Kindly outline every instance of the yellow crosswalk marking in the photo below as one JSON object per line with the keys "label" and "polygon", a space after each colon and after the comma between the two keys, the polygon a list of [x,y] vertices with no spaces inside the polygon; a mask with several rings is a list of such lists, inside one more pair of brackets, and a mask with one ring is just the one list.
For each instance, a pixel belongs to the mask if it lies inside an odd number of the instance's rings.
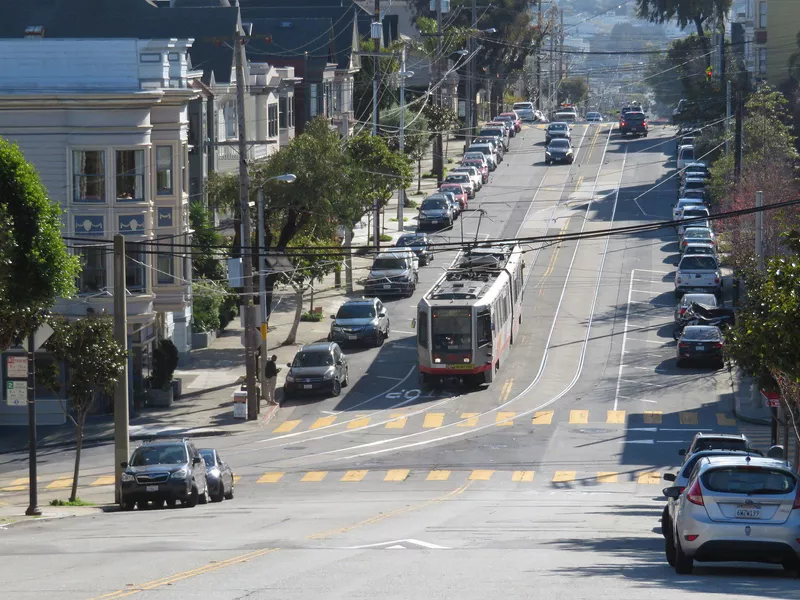
{"label": "yellow crosswalk marking", "polygon": [[368,471],[366,470],[351,470],[346,472],[344,476],[341,479],[342,482],[360,482],[364,478]]}
{"label": "yellow crosswalk marking", "polygon": [[532,422],[535,425],[539,424],[543,425],[547,425],[551,424],[553,419],[554,411],[550,410],[551,411],[539,411],[535,412]]}
{"label": "yellow crosswalk marking", "polygon": [[445,481],[449,479],[451,471],[447,470],[431,470],[425,479],[428,481]]}
{"label": "yellow crosswalk marking", "polygon": [[680,413],[680,424],[687,425],[698,425],[698,416],[697,412],[691,411],[685,411]]}
{"label": "yellow crosswalk marking", "polygon": [[404,416],[403,413],[395,413],[391,415],[392,420],[386,423],[385,428],[392,429],[400,429],[404,428],[407,423],[407,417]]}
{"label": "yellow crosswalk marking", "polygon": [[661,474],[658,472],[644,472],[639,474],[637,479],[637,483],[642,484],[657,484],[661,483]]}
{"label": "yellow crosswalk marking", "polygon": [[517,413],[514,412],[498,412],[496,418],[496,426],[509,426],[513,425],[513,419]]}
{"label": "yellow crosswalk marking", "polygon": [[112,475],[109,476],[101,476],[97,478],[91,483],[89,485],[92,487],[100,486],[115,485],[115,477]]}
{"label": "yellow crosswalk marking", "polygon": [[327,471],[310,471],[303,476],[301,480],[303,482],[320,482],[327,476]]}
{"label": "yellow crosswalk marking", "polygon": [[717,413],[717,421],[719,426],[736,426],[736,420],[728,416],[724,413]]}
{"label": "yellow crosswalk marking", "polygon": [[607,424],[624,424],[625,422],[626,411],[622,410],[607,410]]}
{"label": "yellow crosswalk marking", "polygon": [[24,477],[22,478],[18,478],[10,482],[8,486],[1,488],[4,491],[22,491],[28,489],[29,483],[29,477]]}
{"label": "yellow crosswalk marking", "polygon": [[495,470],[473,470],[470,476],[469,475],[469,480],[482,481],[486,481],[490,480]]}
{"label": "yellow crosswalk marking", "polygon": [[410,470],[408,469],[393,469],[388,471],[383,481],[394,481],[398,482],[403,481],[409,476]]}
{"label": "yellow crosswalk marking", "polygon": [[276,483],[280,481],[284,475],[284,472],[267,472],[262,475],[257,481],[257,483]]}
{"label": "yellow crosswalk marking", "polygon": [[444,413],[429,413],[425,415],[423,424],[423,428],[437,428],[442,426],[445,415]]}
{"label": "yellow crosswalk marking", "polygon": [[618,479],[618,472],[597,472],[597,483],[617,483]]}
{"label": "yellow crosswalk marking", "polygon": [[290,432],[294,429],[300,424],[301,420],[289,420],[291,421],[286,421],[273,430],[273,433],[286,433]]}
{"label": "yellow crosswalk marking", "polygon": [[311,426],[310,429],[316,429],[332,425],[336,421],[337,416],[333,415],[333,416],[322,417],[317,419]]}
{"label": "yellow crosswalk marking", "polygon": [[644,415],[644,424],[662,424],[662,411],[645,411],[643,417]]}
{"label": "yellow crosswalk marking", "polygon": [[353,420],[347,424],[347,429],[355,429],[365,427],[370,423],[370,417],[361,417]]}
{"label": "yellow crosswalk marking", "polygon": [[556,471],[553,477],[552,482],[570,482],[574,481],[576,475],[576,471]]}
{"label": "yellow crosswalk marking", "polygon": [[55,480],[46,486],[46,489],[63,489],[68,488],[72,486],[72,478],[63,478]]}
{"label": "yellow crosswalk marking", "polygon": [[534,478],[534,471],[514,471],[512,475],[512,482],[532,482]]}
{"label": "yellow crosswalk marking", "polygon": [[461,419],[467,419],[464,421],[462,421],[457,424],[458,427],[473,427],[477,426],[478,422],[479,413],[461,413]]}
{"label": "yellow crosswalk marking", "polygon": [[571,410],[570,415],[569,424],[588,424],[588,410]]}

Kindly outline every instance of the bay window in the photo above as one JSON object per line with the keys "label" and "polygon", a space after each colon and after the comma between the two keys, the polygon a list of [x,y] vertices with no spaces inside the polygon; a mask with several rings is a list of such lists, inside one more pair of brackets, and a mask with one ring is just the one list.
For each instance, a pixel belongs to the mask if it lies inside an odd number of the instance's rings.
{"label": "bay window", "polygon": [[77,288],[79,293],[95,293],[107,287],[107,281],[106,258],[108,246],[84,246],[76,249],[76,254],[79,258],[81,270],[77,280]]}
{"label": "bay window", "polygon": [[144,150],[116,150],[116,195],[117,201],[123,202],[128,201],[141,201],[145,199],[144,188]]}
{"label": "bay window", "polygon": [[173,149],[169,146],[156,146],[156,185],[157,195],[173,195]]}
{"label": "bay window", "polygon": [[73,202],[92,202],[105,202],[105,179],[104,150],[85,150],[81,151],[73,151]]}

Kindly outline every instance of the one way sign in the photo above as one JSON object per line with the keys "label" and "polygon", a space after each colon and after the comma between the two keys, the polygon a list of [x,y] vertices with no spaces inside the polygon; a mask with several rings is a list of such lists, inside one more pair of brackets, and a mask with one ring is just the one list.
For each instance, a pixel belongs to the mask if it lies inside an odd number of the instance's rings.
{"label": "one way sign", "polygon": [[402,540],[398,540],[366,545],[347,547],[344,549],[450,549],[446,547],[430,543],[412,539],[404,539]]}

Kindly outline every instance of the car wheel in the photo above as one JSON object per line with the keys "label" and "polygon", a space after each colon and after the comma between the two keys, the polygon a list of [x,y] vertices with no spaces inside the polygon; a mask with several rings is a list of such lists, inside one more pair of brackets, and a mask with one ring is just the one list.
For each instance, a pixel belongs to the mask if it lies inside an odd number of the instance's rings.
{"label": "car wheel", "polygon": [[196,506],[198,502],[199,498],[199,492],[197,488],[196,484],[192,484],[192,488],[189,497],[182,501],[182,505],[187,508],[192,508]]}
{"label": "car wheel", "polygon": [[382,346],[384,341],[383,337],[383,333],[380,329],[376,332],[376,336],[374,346],[378,347]]}
{"label": "car wheel", "polygon": [[176,500],[174,499],[168,499],[165,501],[167,508],[174,508],[176,505]]}
{"label": "car wheel", "polygon": [[125,498],[121,499],[119,504],[120,510],[125,511],[130,511],[134,510],[135,503],[131,501],[125,500]]}
{"label": "car wheel", "polygon": [[341,392],[341,387],[342,389],[341,383],[338,379],[334,379],[332,386],[332,395],[335,397],[339,396]]}
{"label": "car wheel", "polygon": [[797,576],[800,576],[800,563],[796,560],[786,560],[782,562],[782,567],[787,571],[791,572],[795,572]]}
{"label": "car wheel", "polygon": [[220,477],[219,483],[218,490],[211,495],[211,501],[216,503],[224,500],[225,496],[224,487],[224,483]]}
{"label": "car wheel", "polygon": [[665,551],[666,559],[669,565],[674,568],[676,560],[676,551],[673,536],[671,530],[665,536]]}
{"label": "car wheel", "polygon": [[234,489],[235,485],[233,482],[230,489],[224,496],[226,500],[232,500],[234,497]]}
{"label": "car wheel", "polygon": [[666,539],[671,533],[671,528],[669,524],[669,515],[668,508],[666,505],[662,512],[661,523],[662,534]]}
{"label": "car wheel", "polygon": [[349,368],[346,368],[344,378],[342,382],[342,387],[347,387],[349,384]]}
{"label": "car wheel", "polygon": [[688,575],[692,574],[693,568],[693,559],[684,553],[680,544],[680,539],[674,541],[675,549],[675,562],[674,567],[676,574],[683,575]]}
{"label": "car wheel", "polygon": [[198,495],[198,500],[199,504],[203,504],[203,505],[208,503],[210,499],[207,482],[203,493]]}

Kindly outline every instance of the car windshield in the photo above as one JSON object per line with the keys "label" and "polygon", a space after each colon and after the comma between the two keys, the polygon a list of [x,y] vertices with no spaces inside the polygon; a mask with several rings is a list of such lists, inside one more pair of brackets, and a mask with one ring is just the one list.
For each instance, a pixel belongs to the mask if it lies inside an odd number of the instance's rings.
{"label": "car windshield", "polygon": [[685,251],[685,255],[709,255],[713,256],[716,254],[713,247],[705,245],[691,244],[686,247]]}
{"label": "car windshield", "polygon": [[421,210],[445,210],[447,207],[447,201],[442,198],[438,198],[436,199],[427,199],[423,202],[421,206]]}
{"label": "car windshield", "polygon": [[706,438],[698,438],[695,442],[693,448],[693,452],[697,452],[705,450],[711,450],[715,449],[722,450],[747,450],[747,444],[746,439],[738,438],[704,437]]}
{"label": "car windshield", "polygon": [[472,348],[471,335],[471,312],[469,308],[448,308],[433,309],[431,321],[432,327],[432,334],[433,350],[441,352],[453,352],[460,351],[471,352]]}
{"label": "car windshield", "polygon": [[[681,339],[689,341],[719,341],[721,338],[720,330],[716,327],[698,326],[689,326],[684,329]],[[718,448],[721,446],[714,445],[713,448]]]}
{"label": "car windshield", "polygon": [[710,230],[706,229],[694,228],[687,228],[684,233],[684,238],[705,239],[711,239],[711,234]]}
{"label": "car windshield", "polygon": [[562,131],[567,129],[567,124],[563,123],[554,123],[549,126],[550,131]]}
{"label": "car windshield", "polygon": [[373,305],[360,303],[361,304],[345,304],[341,306],[337,312],[336,319],[358,319],[375,318],[375,310]]}
{"label": "car windshield", "polygon": [[561,149],[559,150],[568,149],[570,146],[569,141],[561,139],[557,139],[559,140],[554,140],[550,143],[550,147],[554,149]]}
{"label": "car windshield", "polygon": [[684,209],[683,216],[684,219],[688,218],[701,217],[705,217],[709,216],[708,210],[706,209],[690,208],[692,209]]}
{"label": "car windshield", "polygon": [[183,464],[188,462],[188,459],[185,447],[181,444],[165,446],[143,446],[137,449],[131,458],[130,465],[134,467],[153,465],[176,464]]}
{"label": "car windshield", "polygon": [[467,182],[469,181],[469,176],[465,174],[452,174],[447,176],[446,181],[454,182],[458,183]]}
{"label": "car windshield", "polygon": [[717,305],[716,299],[714,295],[710,294],[685,294],[682,299],[682,306],[688,306],[694,302],[705,306],[716,307]]}
{"label": "car windshield", "polygon": [[705,472],[702,477],[702,483],[710,492],[753,495],[782,494],[788,494],[795,489],[795,478],[784,470],[746,466],[742,465],[717,468],[711,469]]}
{"label": "car windshield", "polygon": [[205,462],[207,466],[212,466],[216,465],[215,455],[213,450],[207,449],[203,449],[198,451]]}
{"label": "car windshield", "polygon": [[532,103],[516,103],[513,105],[513,109],[516,110],[522,109],[525,110],[532,110],[533,106]]}
{"label": "car windshield", "polygon": [[694,149],[692,148],[683,148],[681,151],[681,158],[684,160],[690,160],[694,158]]}
{"label": "car windshield", "polygon": [[718,267],[716,259],[711,256],[702,256],[694,255],[692,256],[684,256],[679,265],[679,270],[714,270]]}
{"label": "car windshield", "polygon": [[334,364],[332,355],[327,351],[318,351],[316,352],[301,352],[296,355],[292,366],[300,368],[305,367],[313,367],[330,366]]}
{"label": "car windshield", "polygon": [[402,270],[406,268],[406,262],[404,258],[379,257],[374,260],[372,267],[372,270]]}

